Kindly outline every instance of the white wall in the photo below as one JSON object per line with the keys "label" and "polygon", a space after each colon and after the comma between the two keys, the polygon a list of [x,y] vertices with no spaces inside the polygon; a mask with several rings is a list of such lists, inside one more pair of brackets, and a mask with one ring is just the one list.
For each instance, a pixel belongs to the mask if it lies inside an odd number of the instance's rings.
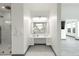
{"label": "white wall", "polygon": [[79,39],[79,22],[76,22],[77,26],[77,37],[75,37]]}
{"label": "white wall", "polygon": [[24,51],[26,51],[29,45],[31,45],[32,42],[31,41],[30,37],[31,33],[30,35],[31,31],[31,18],[30,11],[28,9],[26,4],[22,5],[25,7],[23,8],[24,10],[23,14],[24,12]]}
{"label": "white wall", "polygon": [[76,24],[76,37],[75,35],[76,39],[79,39],[79,21],[77,21]]}
{"label": "white wall", "polygon": [[61,39],[66,39],[66,30],[65,29],[61,29]]}
{"label": "white wall", "polygon": [[79,4],[77,3],[68,3],[64,4],[64,2],[61,6],[61,11],[62,9],[61,14],[61,18],[62,20],[73,19],[79,19],[79,11],[78,13],[79,9]]}
{"label": "white wall", "polygon": [[[24,54],[28,48],[28,46],[32,44],[33,43],[30,39],[30,37],[31,33],[30,35],[31,31],[30,33],[31,27],[31,21],[30,12],[27,8],[27,5],[25,4],[12,4],[12,12],[11,10],[12,14],[12,54]],[[18,44],[17,45],[17,43],[18,43]]]}
{"label": "white wall", "polygon": [[24,27],[23,14],[23,4],[19,4],[21,3],[17,4],[11,4],[11,12],[12,26],[12,54],[24,54],[25,53],[24,50]]}
{"label": "white wall", "polygon": [[[51,41],[50,42],[52,46],[52,47],[58,56],[59,54],[60,56],[60,43],[59,45],[60,41],[60,36],[61,38],[60,33],[61,35],[60,31],[61,33],[60,26],[60,20],[59,19],[61,18],[57,17],[61,14],[57,15],[58,13],[57,14],[57,10],[59,12],[60,11],[61,11],[58,5],[58,7],[57,6],[57,4],[56,4],[53,9],[54,10],[51,10],[49,17],[49,21],[50,27],[49,25],[50,29],[49,27],[50,31],[49,34],[51,37]],[[58,8],[59,8],[59,11],[57,9]]]}
{"label": "white wall", "polygon": [[57,4],[57,37],[56,44],[56,48],[57,52],[56,50],[57,55],[61,55],[61,4],[59,4],[61,3]]}

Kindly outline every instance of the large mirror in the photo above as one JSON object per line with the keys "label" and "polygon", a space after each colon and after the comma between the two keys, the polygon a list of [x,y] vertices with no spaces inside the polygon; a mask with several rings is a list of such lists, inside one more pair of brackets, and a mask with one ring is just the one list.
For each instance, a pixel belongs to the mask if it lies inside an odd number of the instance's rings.
{"label": "large mirror", "polygon": [[71,28],[68,28],[68,33],[71,33]]}
{"label": "large mirror", "polygon": [[33,22],[33,34],[45,34],[47,29],[47,23],[45,22]]}
{"label": "large mirror", "polygon": [[47,17],[33,17],[32,22],[32,33],[35,34],[46,34],[47,32],[48,22]]}
{"label": "large mirror", "polygon": [[73,28],[73,33],[75,33],[75,28]]}

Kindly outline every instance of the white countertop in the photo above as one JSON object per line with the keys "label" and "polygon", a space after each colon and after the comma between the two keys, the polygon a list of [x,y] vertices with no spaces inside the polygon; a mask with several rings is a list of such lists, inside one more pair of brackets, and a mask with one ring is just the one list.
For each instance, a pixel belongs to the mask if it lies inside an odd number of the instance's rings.
{"label": "white countertop", "polygon": [[31,35],[30,38],[51,38],[51,36],[45,35]]}

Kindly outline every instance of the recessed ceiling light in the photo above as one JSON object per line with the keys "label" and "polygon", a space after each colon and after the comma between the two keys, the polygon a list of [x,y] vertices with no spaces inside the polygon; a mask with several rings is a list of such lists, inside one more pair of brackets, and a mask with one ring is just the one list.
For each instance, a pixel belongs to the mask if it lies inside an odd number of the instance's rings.
{"label": "recessed ceiling light", "polygon": [[2,6],[3,10],[5,7],[6,6]]}

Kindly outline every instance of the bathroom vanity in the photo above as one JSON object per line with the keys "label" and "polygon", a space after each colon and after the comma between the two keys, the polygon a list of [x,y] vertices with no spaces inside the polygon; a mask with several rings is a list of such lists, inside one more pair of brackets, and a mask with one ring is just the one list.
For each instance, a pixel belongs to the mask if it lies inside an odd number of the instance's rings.
{"label": "bathroom vanity", "polygon": [[31,37],[30,42],[32,44],[47,44],[47,42],[50,38],[50,36],[48,34],[48,19],[45,17],[39,17],[37,18],[38,17],[32,19],[32,25],[31,29],[32,27],[31,31],[32,35],[29,37]]}

